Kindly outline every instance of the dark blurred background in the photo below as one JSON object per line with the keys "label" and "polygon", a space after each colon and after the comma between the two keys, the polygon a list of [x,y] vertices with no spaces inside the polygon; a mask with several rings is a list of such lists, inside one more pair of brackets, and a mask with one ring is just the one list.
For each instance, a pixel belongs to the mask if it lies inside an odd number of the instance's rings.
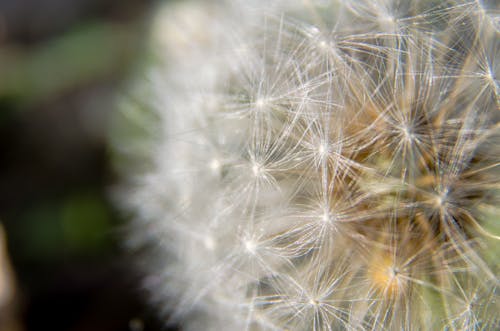
{"label": "dark blurred background", "polygon": [[[109,192],[116,179],[109,164],[110,154],[107,139],[109,118],[115,108],[114,99],[126,90],[126,83],[137,69],[144,49],[147,26],[152,10],[153,0],[0,0],[0,221],[6,232],[7,249],[3,251],[0,245],[0,331],[45,330],[166,330],[142,301],[139,283],[129,258],[120,247],[121,229],[125,222],[110,202]],[[5,257],[8,252],[10,263]]]}

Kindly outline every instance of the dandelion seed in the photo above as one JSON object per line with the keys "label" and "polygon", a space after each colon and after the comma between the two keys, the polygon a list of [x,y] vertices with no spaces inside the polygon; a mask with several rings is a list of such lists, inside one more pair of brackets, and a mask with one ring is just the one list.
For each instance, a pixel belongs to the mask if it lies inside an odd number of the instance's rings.
{"label": "dandelion seed", "polygon": [[211,170],[215,172],[219,170],[221,165],[219,160],[215,159],[214,159],[210,162],[210,166]]}
{"label": "dandelion seed", "polygon": [[246,249],[249,253],[254,254],[255,254],[257,245],[256,244],[256,243],[250,240],[246,240],[244,243]]}
{"label": "dandelion seed", "polygon": [[328,146],[325,144],[323,143],[319,145],[317,150],[319,155],[320,159],[323,159],[328,156],[329,150],[328,151]]}
{"label": "dandelion seed", "polygon": [[330,222],[331,220],[331,218],[329,212],[324,212],[321,218],[322,221],[326,223]]}
{"label": "dandelion seed", "polygon": [[264,98],[258,98],[255,103],[256,107],[257,110],[262,111],[265,107],[267,103],[266,99]]}
{"label": "dandelion seed", "polygon": [[377,259],[373,262],[372,270],[370,272],[373,281],[375,285],[380,291],[389,296],[396,296],[401,294],[404,289],[406,281],[403,278],[399,269],[395,264],[395,262],[392,258],[388,256],[384,256],[383,258]]}
{"label": "dandelion seed", "polygon": [[411,143],[415,138],[415,136],[411,129],[407,126],[406,126],[401,129],[404,137],[406,141]]}
{"label": "dandelion seed", "polygon": [[260,164],[256,163],[255,162],[252,166],[252,170],[253,174],[255,177],[259,177],[260,176],[262,172],[262,168]]}
{"label": "dandelion seed", "polygon": [[206,237],[203,238],[203,242],[205,246],[207,249],[212,251],[214,250],[216,245],[214,239],[211,237],[206,236]]}

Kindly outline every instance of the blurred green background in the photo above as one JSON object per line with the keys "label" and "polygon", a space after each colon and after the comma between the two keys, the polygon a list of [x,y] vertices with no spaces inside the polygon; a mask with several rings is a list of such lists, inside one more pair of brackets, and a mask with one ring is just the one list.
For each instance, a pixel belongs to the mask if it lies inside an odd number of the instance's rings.
{"label": "blurred green background", "polygon": [[125,93],[127,81],[138,68],[144,48],[148,21],[154,4],[148,0],[0,0],[0,221],[6,229],[9,255],[16,276],[17,288],[16,300],[10,313],[21,330],[165,330],[146,305],[142,304],[139,283],[130,260],[120,247],[125,222],[109,201],[110,191],[116,180],[109,165],[110,153],[107,140],[109,118],[115,108],[114,103],[116,96]]}

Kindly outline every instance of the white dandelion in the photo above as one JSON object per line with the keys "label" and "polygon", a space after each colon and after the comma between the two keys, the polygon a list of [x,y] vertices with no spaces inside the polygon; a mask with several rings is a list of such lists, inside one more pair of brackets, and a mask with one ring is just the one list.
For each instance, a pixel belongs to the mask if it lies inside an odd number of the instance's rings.
{"label": "white dandelion", "polygon": [[193,1],[167,3],[157,14],[152,25],[151,56],[146,79],[138,80],[124,106],[113,137],[117,167],[125,181],[119,199],[132,217],[128,246],[141,252],[140,264],[152,304],[171,321],[188,330],[489,330],[499,329],[498,304],[500,149],[500,72],[499,5],[492,1],[460,0],[432,1],[361,0],[225,1]]}

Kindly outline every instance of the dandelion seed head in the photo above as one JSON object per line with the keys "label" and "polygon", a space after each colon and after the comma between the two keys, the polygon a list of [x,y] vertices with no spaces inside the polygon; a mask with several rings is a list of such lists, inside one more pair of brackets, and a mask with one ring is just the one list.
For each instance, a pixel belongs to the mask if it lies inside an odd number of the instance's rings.
{"label": "dandelion seed head", "polygon": [[138,84],[137,94],[123,112],[133,126],[116,139],[118,167],[124,174],[123,205],[133,216],[129,244],[136,251],[145,252],[141,267],[155,281],[146,283],[153,304],[187,330],[473,330],[498,328],[498,226],[499,183],[498,46],[497,6],[492,2],[457,0],[443,2],[375,0],[341,1],[192,0],[166,5],[153,24],[151,78]]}

